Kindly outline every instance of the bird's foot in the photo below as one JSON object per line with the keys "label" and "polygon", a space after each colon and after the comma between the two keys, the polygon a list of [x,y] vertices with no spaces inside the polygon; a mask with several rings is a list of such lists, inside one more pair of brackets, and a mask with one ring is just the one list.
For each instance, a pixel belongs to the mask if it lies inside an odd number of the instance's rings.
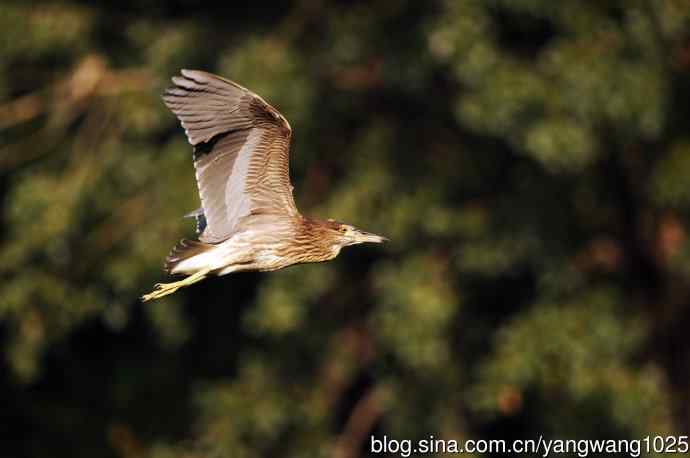
{"label": "bird's foot", "polygon": [[141,298],[143,302],[145,302],[153,299],[157,299],[173,293],[183,286],[178,284],[182,282],[174,282],[172,283],[158,283],[154,286],[154,290],[151,292],[142,296]]}
{"label": "bird's foot", "polygon": [[151,293],[146,294],[141,297],[142,301],[145,302],[153,299],[157,299],[171,294],[183,287],[188,286],[204,279],[209,271],[207,270],[202,270],[177,282],[165,283],[159,283],[155,284],[154,289]]}

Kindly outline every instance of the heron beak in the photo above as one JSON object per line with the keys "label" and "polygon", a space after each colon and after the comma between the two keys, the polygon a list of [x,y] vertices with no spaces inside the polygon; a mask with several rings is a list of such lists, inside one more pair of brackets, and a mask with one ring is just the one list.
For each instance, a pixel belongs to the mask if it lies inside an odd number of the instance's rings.
{"label": "heron beak", "polygon": [[375,234],[362,231],[358,231],[355,238],[355,243],[382,243],[389,240],[388,238]]}

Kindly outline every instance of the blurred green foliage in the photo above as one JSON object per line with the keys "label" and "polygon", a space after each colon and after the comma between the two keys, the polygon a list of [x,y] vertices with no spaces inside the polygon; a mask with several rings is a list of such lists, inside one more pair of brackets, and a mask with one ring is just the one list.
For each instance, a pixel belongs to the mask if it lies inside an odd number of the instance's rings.
{"label": "blurred green foliage", "polygon": [[[429,438],[639,438],[649,434],[687,433],[690,428],[690,246],[687,235],[690,213],[690,6],[689,0],[574,1],[499,0],[345,2],[308,0],[291,3],[214,6],[185,2],[5,2],[0,8],[0,308],[3,457],[350,457],[367,455],[369,433],[401,439]],[[159,266],[168,250],[194,227],[180,216],[198,206],[189,144],[158,96],[181,67],[217,72],[254,90],[280,109],[293,126],[291,168],[297,203],[305,214],[335,218],[392,238],[387,246],[346,249],[335,261],[266,274],[239,274],[205,282],[157,302],[141,304],[137,297],[162,277]]]}

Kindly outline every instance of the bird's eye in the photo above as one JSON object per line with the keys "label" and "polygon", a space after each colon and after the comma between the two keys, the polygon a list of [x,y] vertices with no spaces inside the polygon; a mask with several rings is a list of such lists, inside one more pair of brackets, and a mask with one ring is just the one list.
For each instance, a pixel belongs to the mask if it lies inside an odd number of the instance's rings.
{"label": "bird's eye", "polygon": [[347,227],[343,226],[342,225],[339,229],[340,232],[344,234],[345,233],[347,232]]}

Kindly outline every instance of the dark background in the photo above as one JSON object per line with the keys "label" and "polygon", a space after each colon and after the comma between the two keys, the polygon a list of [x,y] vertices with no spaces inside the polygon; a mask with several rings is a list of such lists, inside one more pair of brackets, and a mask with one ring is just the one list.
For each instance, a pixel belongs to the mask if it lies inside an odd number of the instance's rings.
{"label": "dark background", "polygon": [[[143,2],[4,2],[0,8],[0,451],[2,457],[367,457],[370,434],[398,439],[444,438],[448,439],[625,438],[688,433],[690,422],[690,241],[690,2],[686,0],[613,1],[545,0],[325,2],[317,0],[218,6],[151,0]],[[143,304],[137,298],[165,277],[159,266],[179,238],[193,236],[193,223],[180,217],[198,206],[189,144],[159,95],[181,67],[213,71],[253,89],[282,111],[293,127],[291,170],[298,206],[308,215],[341,220],[391,238],[390,244],[349,248],[331,263],[298,266],[274,273],[233,275],[203,282],[159,301]]]}

